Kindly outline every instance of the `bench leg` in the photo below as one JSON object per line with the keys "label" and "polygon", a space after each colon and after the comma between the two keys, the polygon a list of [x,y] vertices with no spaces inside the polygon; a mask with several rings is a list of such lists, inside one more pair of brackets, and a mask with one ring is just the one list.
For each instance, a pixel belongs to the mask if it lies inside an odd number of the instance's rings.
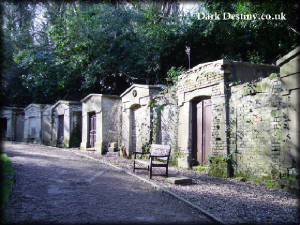
{"label": "bench leg", "polygon": [[150,164],[149,173],[150,179],[152,179],[152,166]]}
{"label": "bench leg", "polygon": [[133,172],[135,172],[135,162],[134,160],[133,167]]}
{"label": "bench leg", "polygon": [[168,167],[166,167],[166,177],[168,177]]}

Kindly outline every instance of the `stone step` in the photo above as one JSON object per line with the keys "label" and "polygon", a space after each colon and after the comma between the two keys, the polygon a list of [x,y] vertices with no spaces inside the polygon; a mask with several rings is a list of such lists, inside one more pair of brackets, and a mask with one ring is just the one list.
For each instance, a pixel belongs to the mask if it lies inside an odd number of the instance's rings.
{"label": "stone step", "polygon": [[176,175],[171,176],[167,177],[167,182],[174,184],[192,184],[192,179],[188,177]]}

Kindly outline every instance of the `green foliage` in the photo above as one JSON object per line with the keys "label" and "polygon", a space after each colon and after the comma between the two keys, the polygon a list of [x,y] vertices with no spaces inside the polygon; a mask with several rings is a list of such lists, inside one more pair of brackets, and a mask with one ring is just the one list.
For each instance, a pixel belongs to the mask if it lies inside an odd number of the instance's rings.
{"label": "green foliage", "polygon": [[278,77],[279,75],[277,73],[273,73],[269,75],[269,79],[272,80]]}
{"label": "green foliage", "polygon": [[193,167],[193,170],[200,172],[208,172],[209,170],[209,166],[203,166],[200,165]]}
{"label": "green foliage", "polygon": [[278,174],[276,175],[272,174],[265,176],[255,176],[251,174],[240,173],[236,173],[233,178],[242,178],[246,181],[250,181],[255,183],[260,184],[272,189],[282,189],[289,192],[297,194],[299,194],[299,189],[294,187],[299,185],[299,176],[295,175],[282,174]]}
{"label": "green foliage", "polygon": [[206,78],[211,77],[215,78],[218,74],[215,72],[207,72],[202,75],[206,77]]}
{"label": "green foliage", "polygon": [[3,153],[1,153],[0,156],[0,160],[2,175],[3,173],[4,178],[1,182],[1,188],[0,192],[1,194],[1,201],[3,204],[1,210],[5,209],[4,208],[7,204],[9,200],[9,197],[12,191],[12,187],[14,182],[15,182],[15,177],[13,169],[11,162],[8,157],[7,154]]}
{"label": "green foliage", "polygon": [[227,164],[226,160],[227,158],[222,157],[224,156],[210,156],[209,159],[209,167],[208,174],[212,176],[221,177],[227,177]]}
{"label": "green foliage", "polygon": [[266,1],[262,2],[242,1],[220,1],[216,2],[210,0],[205,3],[205,9],[212,14],[216,12],[221,15],[224,13],[239,14],[252,14],[256,13],[257,15],[266,14],[274,15],[283,12],[286,16],[286,20],[217,20],[209,21],[206,32],[206,36],[216,43],[215,51],[219,50],[217,46],[219,46],[224,59],[249,61],[254,63],[263,62],[269,63],[283,55],[298,45],[297,40],[299,36],[293,29],[298,30],[299,16],[296,16],[296,12],[299,11],[299,3],[293,3],[290,5],[283,1]]}
{"label": "green foliage", "polygon": [[145,143],[142,145],[142,152],[145,153],[149,153],[151,143],[149,142]]}
{"label": "green foliage", "polygon": [[177,83],[178,79],[179,76],[184,72],[184,68],[182,67],[177,68],[172,66],[167,73],[166,81],[169,82],[174,85],[175,84]]}
{"label": "green foliage", "polygon": [[[200,20],[194,15],[184,15],[180,12],[178,2],[136,2],[114,5],[106,3],[64,2],[47,2],[38,4],[25,1],[1,3],[3,7],[3,49],[4,59],[2,95],[6,95],[5,104],[23,106],[32,102],[41,103],[53,103],[60,99],[78,100],[90,93],[120,94],[133,83],[141,83],[154,84],[161,83],[174,84],[179,76],[188,65],[185,49],[187,45],[191,47],[191,66],[221,58],[257,62],[271,63],[298,45],[298,35],[293,30],[298,30],[299,16],[299,4],[279,1],[264,2],[236,1],[223,1],[219,2],[207,1],[198,5],[200,12],[218,13],[227,12],[234,14],[267,13],[274,14],[282,12],[286,14],[287,20],[280,21],[240,20],[214,21]],[[43,15],[44,20],[37,24],[36,17]]]}

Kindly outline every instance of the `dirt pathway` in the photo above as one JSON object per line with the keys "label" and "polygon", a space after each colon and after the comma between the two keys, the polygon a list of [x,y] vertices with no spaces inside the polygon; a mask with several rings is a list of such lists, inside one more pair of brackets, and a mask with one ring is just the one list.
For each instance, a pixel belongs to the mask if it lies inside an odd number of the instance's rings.
{"label": "dirt pathway", "polygon": [[184,204],[168,195],[155,190],[152,187],[121,171],[76,155],[71,152],[56,148],[52,148],[47,146],[27,144],[15,144],[7,142],[3,145],[4,151],[8,154],[12,162],[16,175],[16,182],[10,204],[6,209],[7,222],[11,223],[30,222],[75,223],[140,223],[144,222],[159,223],[209,223],[213,223],[210,219]]}

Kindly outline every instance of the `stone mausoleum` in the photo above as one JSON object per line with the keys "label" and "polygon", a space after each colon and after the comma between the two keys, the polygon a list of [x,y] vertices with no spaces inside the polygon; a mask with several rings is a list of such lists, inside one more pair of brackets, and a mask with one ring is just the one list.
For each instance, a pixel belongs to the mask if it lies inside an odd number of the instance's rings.
{"label": "stone mausoleum", "polygon": [[51,141],[53,146],[64,147],[79,147],[81,142],[81,125],[82,111],[81,102],[77,101],[72,101],[60,100],[54,104],[51,109],[52,113],[51,112],[52,118],[52,136]]}
{"label": "stone mausoleum", "polygon": [[12,141],[23,141],[24,129],[24,110],[23,108],[13,107],[2,107],[0,113],[0,117],[1,129],[2,139]]}
{"label": "stone mausoleum", "polygon": [[91,94],[81,100],[82,104],[82,139],[80,147],[83,150],[99,151],[102,154],[107,151],[109,144],[113,142],[119,143],[119,138],[121,120],[120,115],[120,97],[113,95]]}
{"label": "stone mausoleum", "polygon": [[152,107],[150,107],[154,97],[159,94],[163,87],[162,85],[148,85],[134,84],[126,90],[121,94],[122,102],[122,122],[121,145],[123,147],[125,147],[127,155],[135,151],[142,151],[143,145],[148,143],[152,140],[153,132],[153,112]]}
{"label": "stone mausoleum", "polygon": [[[271,148],[272,143],[270,134],[273,130],[271,113],[274,108],[270,101],[271,96],[275,96],[269,92],[274,90],[274,86],[278,78],[276,74],[280,70],[276,66],[260,64],[255,64],[222,60],[201,64],[191,69],[179,77],[177,91],[179,112],[178,129],[178,147],[182,155],[178,162],[181,167],[190,167],[196,163],[203,165],[208,163],[209,157],[214,156],[233,157],[235,161],[242,161],[242,163],[238,163],[236,169],[241,172],[245,172],[249,170],[256,171],[260,173],[269,169],[272,164],[270,158],[273,152]],[[262,82],[256,86],[253,82]]]}
{"label": "stone mausoleum", "polygon": [[39,104],[29,104],[24,110],[25,114],[24,121],[24,141],[29,142],[37,143],[41,143],[42,141],[42,112],[44,108],[49,106],[51,105]]}

